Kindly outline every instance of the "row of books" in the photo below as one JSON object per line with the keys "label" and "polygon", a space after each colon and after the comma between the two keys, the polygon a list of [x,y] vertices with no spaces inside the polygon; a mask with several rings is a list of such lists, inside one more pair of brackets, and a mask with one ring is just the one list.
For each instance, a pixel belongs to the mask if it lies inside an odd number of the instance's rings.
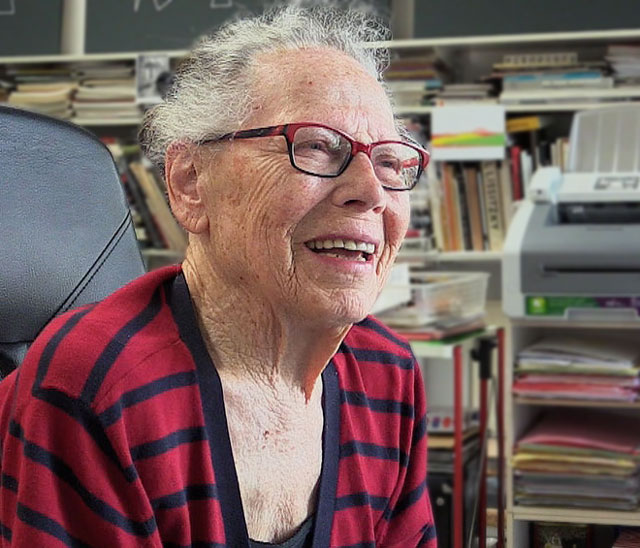
{"label": "row of books", "polygon": [[598,410],[570,409],[566,408],[545,412],[515,445],[512,460],[514,472],[514,492],[516,504],[527,506],[555,506],[629,511],[638,509],[640,501],[640,420],[636,417]]}
{"label": "row of books", "polygon": [[637,401],[640,394],[640,350],[637,345],[624,339],[591,337],[587,339],[556,336],[547,336],[518,352],[514,374],[513,394],[517,396],[539,398],[550,400],[567,399],[589,401],[611,401],[630,402]]}
{"label": "row of books", "polygon": [[95,65],[77,64],[50,66],[8,66],[0,77],[7,95],[5,99],[9,105],[38,112],[63,119],[73,119],[80,124],[97,118],[120,119],[140,116],[141,112],[136,102],[136,91],[133,65],[129,63],[108,63]]}
{"label": "row of books", "polygon": [[493,64],[490,73],[475,82],[452,83],[447,68],[435,55],[394,59],[385,76],[398,106],[445,105],[473,102],[501,103],[507,105],[533,105],[545,103],[619,101],[640,100],[640,45],[613,45],[608,47],[605,55],[598,58],[584,58],[576,51],[508,53]]}
{"label": "row of books", "polygon": [[512,214],[513,194],[509,162],[486,161],[479,163],[441,162],[438,167],[438,174],[429,181],[433,233],[437,247],[442,251],[501,251],[503,243]]}
{"label": "row of books", "polygon": [[[552,128],[554,119],[548,116],[536,115],[525,116],[511,117],[506,122],[506,130],[512,144],[509,151],[511,162],[514,191],[514,199],[520,199],[523,192],[526,196],[526,190],[533,171],[542,166],[558,166],[563,172],[569,168],[569,138],[565,136],[555,137],[550,137],[546,135],[548,129]],[[523,151],[528,155],[525,159],[522,155]]]}
{"label": "row of books", "polygon": [[135,145],[124,146],[115,139],[104,139],[105,143],[115,160],[130,208],[132,215],[138,240],[142,248],[170,249],[180,255],[184,253],[187,243],[187,235],[177,222],[170,210],[166,197],[166,190],[162,177],[155,173],[148,161],[141,156],[139,147]]}
{"label": "row of books", "polygon": [[604,60],[590,61],[581,60],[577,52],[555,52],[535,54],[513,54],[505,55],[502,60],[494,64],[491,79],[500,83],[501,91],[499,98],[500,102],[506,104],[516,104],[573,101],[580,101],[590,97],[597,97],[614,87],[614,79],[609,74],[610,70]]}

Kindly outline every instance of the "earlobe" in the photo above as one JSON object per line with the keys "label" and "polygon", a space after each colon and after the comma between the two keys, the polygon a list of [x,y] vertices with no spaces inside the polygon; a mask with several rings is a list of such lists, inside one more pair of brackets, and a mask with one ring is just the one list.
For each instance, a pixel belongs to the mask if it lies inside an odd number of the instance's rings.
{"label": "earlobe", "polygon": [[177,142],[171,144],[167,149],[165,161],[165,175],[170,204],[173,213],[180,224],[188,231],[195,234],[204,232],[208,227],[208,221],[198,182],[198,168],[192,145]]}

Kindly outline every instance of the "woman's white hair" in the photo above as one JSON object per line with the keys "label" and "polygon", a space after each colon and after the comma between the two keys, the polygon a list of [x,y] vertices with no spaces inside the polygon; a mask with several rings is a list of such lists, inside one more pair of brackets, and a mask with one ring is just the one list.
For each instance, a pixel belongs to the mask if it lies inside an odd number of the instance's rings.
{"label": "woman's white hair", "polygon": [[380,20],[363,9],[339,9],[327,2],[308,8],[292,5],[272,8],[259,17],[241,19],[227,23],[214,33],[200,39],[177,69],[174,82],[162,103],[147,111],[139,134],[140,142],[147,157],[164,173],[165,152],[172,142],[197,142],[206,138],[213,138],[237,130],[250,111],[251,99],[252,70],[258,56],[268,52],[295,49],[318,48],[332,48],[354,58],[369,73],[382,83],[382,73],[388,63],[388,50],[381,48],[366,48],[364,43],[389,39],[390,31]]}

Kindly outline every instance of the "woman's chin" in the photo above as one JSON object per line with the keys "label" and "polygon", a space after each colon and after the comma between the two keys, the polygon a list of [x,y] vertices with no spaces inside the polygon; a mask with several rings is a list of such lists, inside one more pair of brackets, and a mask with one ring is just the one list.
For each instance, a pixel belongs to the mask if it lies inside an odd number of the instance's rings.
{"label": "woman's chin", "polygon": [[375,300],[368,296],[341,292],[337,292],[329,299],[312,299],[304,308],[301,312],[311,326],[344,327],[358,322],[364,319],[372,310]]}

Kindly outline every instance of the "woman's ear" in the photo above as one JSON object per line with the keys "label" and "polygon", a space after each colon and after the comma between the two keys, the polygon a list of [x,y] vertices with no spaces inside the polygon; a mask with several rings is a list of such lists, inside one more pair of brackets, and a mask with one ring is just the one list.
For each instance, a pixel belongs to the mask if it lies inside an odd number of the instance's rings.
{"label": "woman's ear", "polygon": [[208,219],[200,186],[198,184],[198,172],[200,167],[195,156],[194,146],[187,143],[174,142],[168,147],[165,158],[165,176],[171,209],[177,220],[188,232],[196,234],[202,233],[208,229]]}

